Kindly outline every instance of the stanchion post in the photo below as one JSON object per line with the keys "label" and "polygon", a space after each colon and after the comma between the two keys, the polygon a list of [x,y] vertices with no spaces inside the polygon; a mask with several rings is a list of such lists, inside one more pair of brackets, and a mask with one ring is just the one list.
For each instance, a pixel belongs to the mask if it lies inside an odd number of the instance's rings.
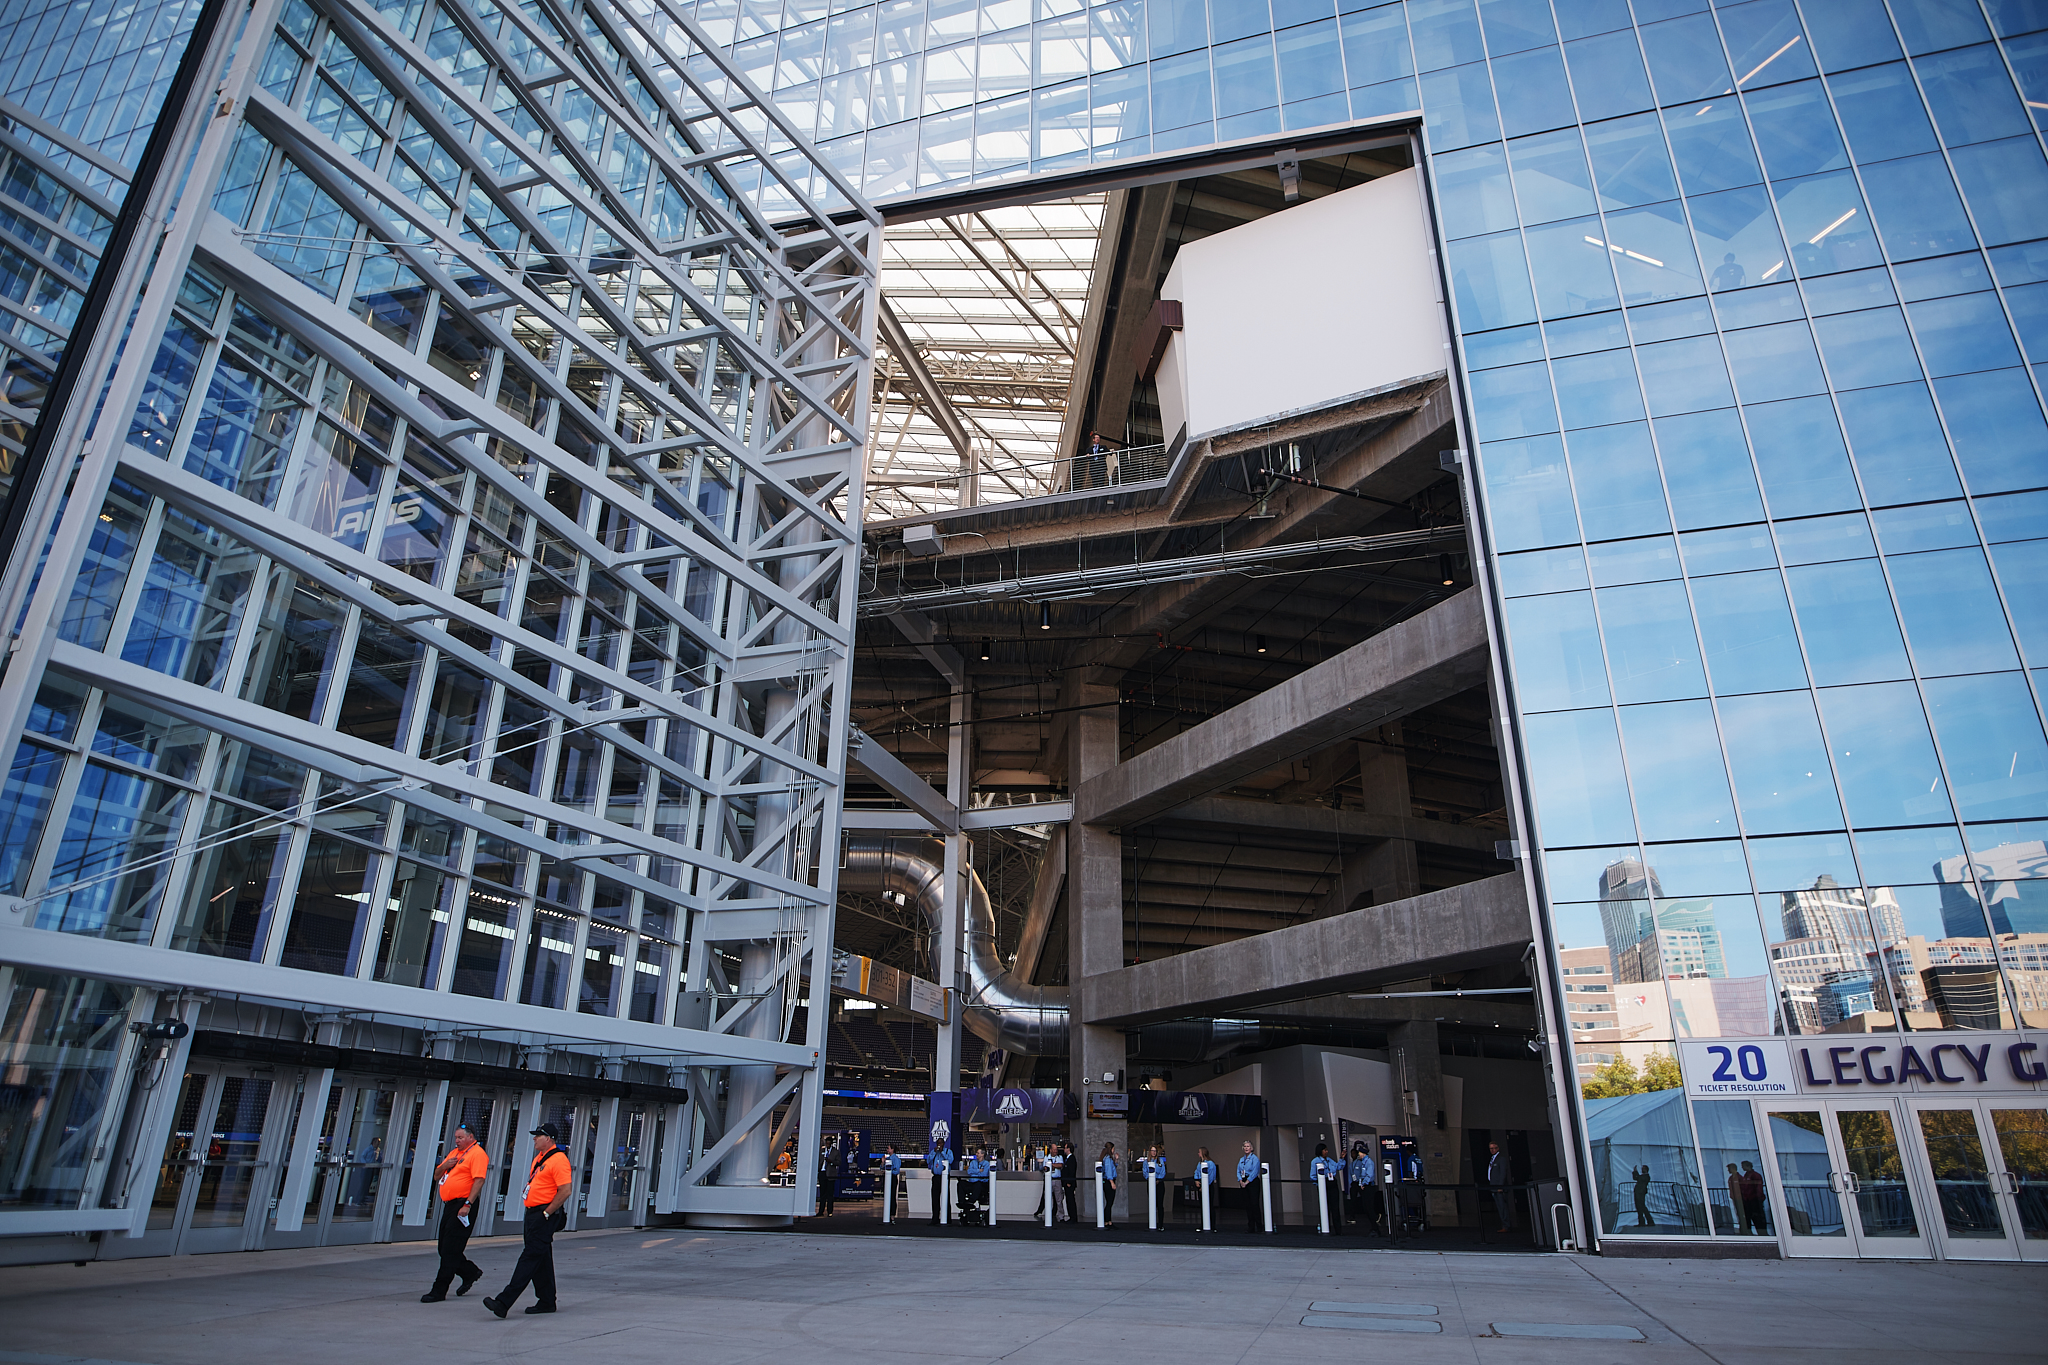
{"label": "stanchion post", "polygon": [[1046,1228],[1052,1228],[1055,1223],[1055,1195],[1054,1172],[1049,1163],[1044,1170],[1044,1220]]}
{"label": "stanchion post", "polygon": [[895,1172],[885,1166],[883,1186],[884,1200],[882,1222],[886,1225],[893,1222],[893,1215],[895,1191],[894,1186]]}
{"label": "stanchion post", "polygon": [[950,1176],[950,1165],[943,1166],[935,1178],[940,1181],[940,1222],[942,1226],[950,1224],[950,1205],[951,1199]]}
{"label": "stanchion post", "polygon": [[1205,1170],[1200,1176],[1200,1188],[1202,1229],[1205,1233],[1213,1230],[1211,1222],[1211,1179]]}
{"label": "stanchion post", "polygon": [[1270,1180],[1270,1167],[1268,1163],[1260,1162],[1261,1195],[1264,1215],[1265,1230],[1269,1235],[1275,1231]]}
{"label": "stanchion post", "polygon": [[1148,1158],[1146,1162],[1148,1203],[1148,1229],[1158,1230],[1157,1165]]}
{"label": "stanchion post", "polygon": [[1096,1225],[1099,1230],[1105,1227],[1104,1188],[1104,1176],[1102,1164],[1099,1159],[1095,1164],[1095,1187]]}
{"label": "stanchion post", "polygon": [[1329,1213],[1327,1194],[1327,1176],[1323,1173],[1317,1172],[1316,1179],[1319,1213],[1319,1226],[1321,1234],[1326,1235],[1330,1234]]}

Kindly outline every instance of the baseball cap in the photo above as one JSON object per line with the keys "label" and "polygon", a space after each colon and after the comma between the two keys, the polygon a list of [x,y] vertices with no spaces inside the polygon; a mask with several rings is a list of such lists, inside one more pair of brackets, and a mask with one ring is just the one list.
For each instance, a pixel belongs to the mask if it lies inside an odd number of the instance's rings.
{"label": "baseball cap", "polygon": [[560,1142],[560,1134],[558,1128],[552,1122],[545,1122],[528,1131],[532,1135],[547,1135],[552,1141]]}

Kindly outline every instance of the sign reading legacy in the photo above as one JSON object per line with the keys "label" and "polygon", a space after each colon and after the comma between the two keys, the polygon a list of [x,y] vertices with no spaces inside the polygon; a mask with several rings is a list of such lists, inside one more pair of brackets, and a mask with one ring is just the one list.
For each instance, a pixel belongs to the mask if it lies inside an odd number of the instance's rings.
{"label": "sign reading legacy", "polygon": [[1876,1035],[1807,1037],[1798,1039],[1686,1039],[1677,1044],[1688,1096],[1708,1098],[1836,1093],[1846,1086],[1940,1091],[1950,1087],[1987,1091],[2032,1088],[2048,1082],[2048,1045],[2017,1034],[1963,1033],[1919,1033],[1885,1039]]}

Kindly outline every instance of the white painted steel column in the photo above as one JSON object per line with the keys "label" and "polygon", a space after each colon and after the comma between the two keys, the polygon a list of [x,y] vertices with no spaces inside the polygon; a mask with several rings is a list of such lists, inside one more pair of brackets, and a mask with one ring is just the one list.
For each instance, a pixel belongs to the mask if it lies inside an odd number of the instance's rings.
{"label": "white painted steel column", "polygon": [[327,1099],[335,1076],[332,1067],[308,1072],[302,1094],[296,1130],[274,1225],[278,1232],[302,1231],[305,1207],[312,1181],[318,1178],[315,1163]]}
{"label": "white painted steel column", "polygon": [[432,1208],[434,1188],[433,1174],[441,1155],[441,1137],[445,1130],[446,1112],[451,1083],[445,1079],[424,1083],[421,1113],[402,1220],[403,1226],[426,1226]]}

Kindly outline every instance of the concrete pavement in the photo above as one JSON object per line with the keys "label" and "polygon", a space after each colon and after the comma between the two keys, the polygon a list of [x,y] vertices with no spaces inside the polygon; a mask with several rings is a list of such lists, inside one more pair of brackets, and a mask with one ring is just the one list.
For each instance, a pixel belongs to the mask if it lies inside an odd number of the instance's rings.
{"label": "concrete pavement", "polygon": [[[470,1297],[422,1306],[434,1254],[417,1244],[0,1269],[6,1309],[0,1364],[49,1365],[59,1360],[171,1365],[326,1365],[330,1362],[467,1362],[514,1358],[646,1361],[1016,1362],[1020,1365],[1284,1365],[1327,1361],[1670,1363],[1852,1362],[1869,1365],[2048,1360],[2048,1266],[1616,1260],[1582,1257],[991,1242],[976,1247],[908,1238],[697,1232],[677,1229],[573,1234],[557,1240],[563,1311],[550,1317],[494,1319],[479,1302],[510,1272],[517,1240],[501,1237],[471,1244],[487,1276]],[[1605,1329],[1605,1337],[1504,1335],[1520,1323],[1547,1330]]]}

